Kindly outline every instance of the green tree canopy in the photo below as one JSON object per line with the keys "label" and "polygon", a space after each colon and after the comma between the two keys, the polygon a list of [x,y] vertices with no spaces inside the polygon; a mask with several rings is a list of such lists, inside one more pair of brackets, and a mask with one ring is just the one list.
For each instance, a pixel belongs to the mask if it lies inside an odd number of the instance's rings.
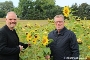
{"label": "green tree canopy", "polygon": [[6,13],[13,10],[14,6],[12,1],[6,1],[4,2],[0,2],[0,16],[1,18],[5,17]]}

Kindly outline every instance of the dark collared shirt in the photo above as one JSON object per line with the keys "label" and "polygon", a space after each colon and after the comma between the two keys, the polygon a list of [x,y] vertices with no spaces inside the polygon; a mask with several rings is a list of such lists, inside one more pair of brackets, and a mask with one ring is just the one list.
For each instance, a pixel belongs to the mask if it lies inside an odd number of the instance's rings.
{"label": "dark collared shirt", "polygon": [[[60,32],[60,34],[58,34],[57,30],[54,30],[49,33],[48,37],[49,39],[53,39],[53,41],[50,45],[51,52],[51,56],[53,56],[53,60],[68,60],[73,59],[71,60],[75,59],[74,60],[79,58],[79,49],[76,37],[74,33],[66,28],[65,26]],[[72,57],[72,58],[71,59],[71,57]]]}

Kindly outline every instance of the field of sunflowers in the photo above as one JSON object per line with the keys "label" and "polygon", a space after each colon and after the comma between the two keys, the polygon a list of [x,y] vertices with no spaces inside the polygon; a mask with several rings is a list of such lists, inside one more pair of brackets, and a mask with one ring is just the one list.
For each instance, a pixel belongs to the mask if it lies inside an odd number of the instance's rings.
{"label": "field of sunflowers", "polygon": [[[49,55],[51,53],[49,48],[45,46],[48,44],[53,40],[51,40],[49,41],[47,37],[49,32],[53,30],[54,29],[55,29],[53,18],[52,20],[48,19],[48,21],[47,19],[48,23],[43,25],[37,24],[37,23],[33,25],[31,23],[27,23],[23,28],[19,23],[18,26],[16,28],[18,35],[19,33],[20,41],[21,41],[25,43],[30,43],[31,45],[31,47],[29,47],[21,52],[20,54],[21,60],[45,60],[45,57],[43,56]],[[73,31],[76,35],[78,44],[79,44],[80,55],[79,59],[82,60],[90,60],[90,39],[89,41],[90,37],[90,31],[89,33],[90,29],[90,25],[89,23],[90,21],[88,20],[86,20],[86,18],[83,20],[81,20],[78,16],[77,20],[76,17],[71,14],[70,13],[69,15],[70,11],[66,5],[63,10],[64,16],[69,17],[69,21],[68,19],[65,19],[65,25],[69,30]]]}
{"label": "field of sunflowers", "polygon": [[[53,18],[52,20],[48,19],[46,24],[40,25],[43,23],[39,24],[36,24],[38,23],[32,24],[31,22],[29,23],[23,24],[23,27],[21,23],[18,23],[15,29],[16,29],[17,32],[19,37],[20,41],[24,43],[30,43],[31,45],[31,47],[29,47],[20,52],[20,60],[45,60],[45,56],[50,54],[51,53],[49,48],[45,46],[51,42],[53,41],[51,40],[49,41],[47,37],[49,32],[55,29]],[[71,14],[69,14],[70,12],[68,7],[63,7],[66,9],[63,9],[64,16],[69,17],[69,21],[68,19],[65,19],[65,25],[69,30],[73,31],[76,35],[78,44],[79,44],[80,55],[79,59],[82,60],[90,60],[90,26],[89,22],[90,22],[89,20],[86,20],[86,18],[83,20],[82,20],[79,18],[75,19],[77,18]]]}
{"label": "field of sunflowers", "polygon": [[[19,36],[20,40],[21,41],[25,43],[30,43],[31,45],[32,46],[27,48],[21,52],[20,53],[21,60],[45,60],[45,57],[43,56],[50,54],[50,49],[45,46],[51,42],[47,40],[49,39],[47,37],[49,32],[53,30],[54,29],[55,29],[54,25],[54,21],[52,20],[48,20],[47,19],[48,23],[43,25],[37,24],[32,25],[31,23],[27,23],[26,25],[22,27],[21,24],[18,24],[16,28],[16,30]],[[89,60],[90,58],[90,31],[89,33],[90,29],[90,25],[89,22],[90,22],[89,20],[85,20],[75,19],[75,17],[71,17],[73,18],[70,18],[70,20],[65,20],[65,25],[68,29],[73,31],[76,35],[78,44],[79,44],[80,55],[80,59],[83,60],[81,59],[85,60],[87,59]]]}

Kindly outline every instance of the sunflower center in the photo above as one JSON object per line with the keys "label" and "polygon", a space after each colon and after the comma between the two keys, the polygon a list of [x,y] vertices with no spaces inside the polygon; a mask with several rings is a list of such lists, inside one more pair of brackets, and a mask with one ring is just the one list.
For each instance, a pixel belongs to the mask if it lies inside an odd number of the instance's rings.
{"label": "sunflower center", "polygon": [[68,12],[66,9],[65,11],[66,15]]}
{"label": "sunflower center", "polygon": [[46,41],[46,39],[44,39],[43,42],[44,44]]}

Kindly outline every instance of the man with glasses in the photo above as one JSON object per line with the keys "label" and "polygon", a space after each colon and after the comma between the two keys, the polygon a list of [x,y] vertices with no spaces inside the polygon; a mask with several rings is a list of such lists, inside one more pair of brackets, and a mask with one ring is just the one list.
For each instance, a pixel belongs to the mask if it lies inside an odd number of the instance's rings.
{"label": "man with glasses", "polygon": [[56,29],[52,31],[48,34],[48,38],[51,39],[53,39],[53,41],[49,46],[51,50],[51,57],[53,57],[53,60],[78,60],[79,58],[79,47],[77,41],[77,39],[74,33],[66,28],[64,25],[65,21],[64,23],[64,16],[62,15],[57,15],[54,17],[54,21]]}
{"label": "man with glasses", "polygon": [[6,25],[1,28],[0,31],[0,60],[19,60],[19,54],[22,49],[23,51],[23,48],[27,48],[28,46],[28,44],[24,44],[20,42],[19,43],[19,38],[14,28],[16,26],[17,22],[17,14],[16,16],[15,12],[11,12],[13,11],[9,12],[8,12],[6,16]]}

